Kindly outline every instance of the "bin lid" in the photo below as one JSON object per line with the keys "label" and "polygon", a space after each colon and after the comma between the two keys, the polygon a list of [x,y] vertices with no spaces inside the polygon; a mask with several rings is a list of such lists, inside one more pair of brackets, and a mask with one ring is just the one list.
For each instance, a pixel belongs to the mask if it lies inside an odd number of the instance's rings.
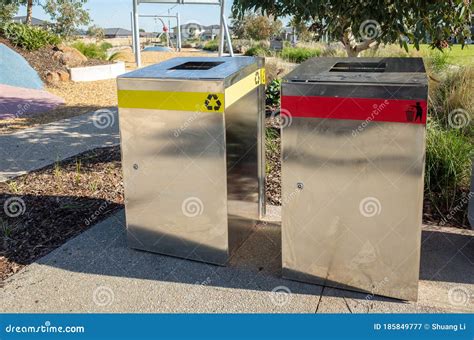
{"label": "bin lid", "polygon": [[260,58],[254,57],[179,57],[133,71],[120,76],[119,78],[136,78],[159,79],[202,79],[213,80],[224,79],[232,75],[246,67],[252,64],[261,64]]}
{"label": "bin lid", "polygon": [[334,58],[317,57],[308,60],[287,75],[284,80],[288,82],[309,82],[307,83],[328,82],[357,83],[388,84],[405,84],[409,83],[418,84],[426,84],[427,80],[424,66],[422,58]]}

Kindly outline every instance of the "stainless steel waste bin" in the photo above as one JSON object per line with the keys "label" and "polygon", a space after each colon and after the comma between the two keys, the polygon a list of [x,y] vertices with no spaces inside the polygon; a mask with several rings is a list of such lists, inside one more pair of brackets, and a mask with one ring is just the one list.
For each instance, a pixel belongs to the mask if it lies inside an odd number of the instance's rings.
{"label": "stainless steel waste bin", "polygon": [[409,300],[416,300],[419,274],[421,229],[425,151],[425,127],[427,108],[427,80],[422,58],[316,58],[303,63],[287,76],[282,85],[281,105],[286,124],[282,131],[282,256],[284,277],[309,282]]}
{"label": "stainless steel waste bin", "polygon": [[189,58],[176,58],[122,75],[118,79],[118,99],[128,241],[131,247],[154,252],[221,265],[225,264],[231,252],[244,240],[259,217],[264,214],[264,123],[264,61],[260,58],[247,57],[219,58],[193,57]]}

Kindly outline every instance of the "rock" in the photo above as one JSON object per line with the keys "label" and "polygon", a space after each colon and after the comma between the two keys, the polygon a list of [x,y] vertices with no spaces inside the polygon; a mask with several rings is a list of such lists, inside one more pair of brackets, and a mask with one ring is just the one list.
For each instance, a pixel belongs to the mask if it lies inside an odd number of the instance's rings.
{"label": "rock", "polygon": [[55,51],[52,56],[53,60],[60,60],[62,55],[62,52],[60,51]]}
{"label": "rock", "polygon": [[58,70],[60,71],[57,71],[58,76],[60,81],[64,81],[62,82],[68,81],[70,80],[70,76],[69,72],[62,70]]}
{"label": "rock", "polygon": [[87,62],[87,58],[78,50],[72,47],[64,45],[60,45],[57,47],[57,51],[52,58],[57,58],[62,64],[68,67],[75,67],[79,66],[85,62]]}
{"label": "rock", "polygon": [[60,78],[58,72],[56,72],[48,71],[46,75],[46,80],[48,84],[57,84],[59,82]]}

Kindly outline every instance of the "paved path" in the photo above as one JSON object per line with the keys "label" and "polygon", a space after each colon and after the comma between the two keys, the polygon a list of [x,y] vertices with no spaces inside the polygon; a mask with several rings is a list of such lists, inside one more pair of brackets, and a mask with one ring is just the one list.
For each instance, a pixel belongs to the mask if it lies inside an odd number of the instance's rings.
{"label": "paved path", "polygon": [[55,162],[95,148],[115,145],[120,143],[117,113],[116,109],[110,110],[104,109],[91,113],[47,124],[6,135],[0,135],[0,182],[16,177],[51,164]]}
{"label": "paved path", "polygon": [[[366,294],[295,282],[280,278],[280,227],[278,222],[271,221],[261,224],[232,258],[228,267],[219,267],[130,249],[126,246],[124,230],[124,213],[120,212],[93,227],[5,281],[4,286],[0,291],[0,312],[217,312],[303,312],[307,313],[384,312],[474,312],[473,300],[449,299],[450,292],[474,294],[473,260],[474,254],[473,232],[444,228],[437,230],[425,227],[423,234],[422,267],[418,303],[408,303],[386,298],[375,297],[369,300]],[[278,209],[273,208],[275,220],[278,220]],[[272,293],[276,289],[280,293]]]}
{"label": "paved path", "polygon": [[48,111],[65,102],[63,99],[44,90],[40,90],[34,89],[17,87],[0,84],[0,119],[11,118],[33,115],[34,114]]}

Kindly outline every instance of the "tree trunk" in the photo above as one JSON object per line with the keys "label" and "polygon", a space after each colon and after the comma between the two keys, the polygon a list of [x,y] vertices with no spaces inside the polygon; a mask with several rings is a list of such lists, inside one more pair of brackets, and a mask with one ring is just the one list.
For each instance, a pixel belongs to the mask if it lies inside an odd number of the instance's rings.
{"label": "tree trunk", "polygon": [[359,57],[360,53],[361,52],[372,47],[372,46],[376,45],[376,41],[372,39],[366,40],[360,43],[357,42],[355,36],[354,36],[351,28],[350,27],[345,30],[342,38],[342,42],[346,50],[348,57]]}
{"label": "tree trunk", "polygon": [[27,2],[27,6],[26,23],[27,25],[31,25],[32,21],[32,14],[33,0],[28,0]]}
{"label": "tree trunk", "polygon": [[354,48],[349,45],[345,45],[346,52],[348,57],[359,57],[360,52],[357,52],[355,48]]}

